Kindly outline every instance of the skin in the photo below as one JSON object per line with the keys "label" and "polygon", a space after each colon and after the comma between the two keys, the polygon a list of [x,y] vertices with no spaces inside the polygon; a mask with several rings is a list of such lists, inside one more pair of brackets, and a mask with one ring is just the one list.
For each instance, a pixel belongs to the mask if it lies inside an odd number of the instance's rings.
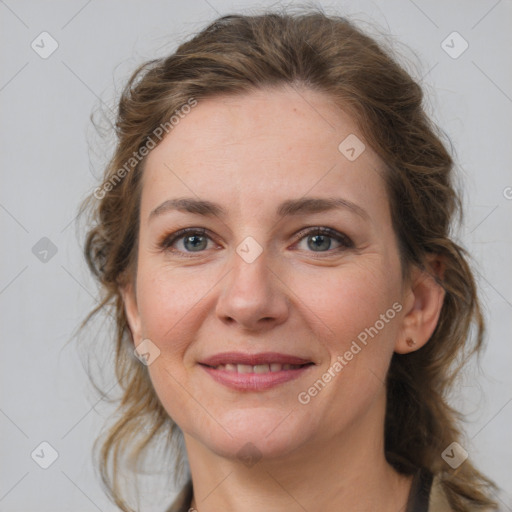
{"label": "skin", "polygon": [[[383,449],[386,374],[393,353],[416,350],[429,340],[438,320],[444,291],[427,275],[414,268],[404,282],[384,182],[384,164],[368,145],[358,158],[350,162],[337,147],[351,133],[364,140],[354,120],[322,93],[285,87],[234,96],[223,96],[201,101],[148,156],[144,169],[136,278],[122,290],[134,344],[148,338],[161,352],[148,369],[154,388],[166,411],[183,431],[194,485],[194,506],[202,512],[218,510],[321,510],[396,511],[404,508],[412,479],[399,475],[386,462]],[[263,391],[237,392],[213,380],[198,363],[206,357],[225,351],[276,352],[295,355],[315,363],[298,378]],[[353,341],[398,302],[402,309],[306,404],[299,403],[297,394],[308,390],[350,347]],[[339,197],[356,204],[367,213],[362,216],[347,209],[278,217],[275,212],[281,201],[306,197]],[[216,202],[227,210],[226,216],[206,216],[173,210],[150,216],[151,212],[168,199],[188,197]],[[158,242],[184,227],[206,228],[207,234],[200,251],[193,251],[183,237],[164,249]],[[329,227],[352,239],[353,247],[328,237],[325,245],[315,251],[314,232],[296,237],[305,227]],[[263,250],[259,257],[249,264],[235,250],[250,235]],[[237,454],[244,445],[253,459],[248,465]],[[416,343],[412,348],[405,342],[409,337]]]}

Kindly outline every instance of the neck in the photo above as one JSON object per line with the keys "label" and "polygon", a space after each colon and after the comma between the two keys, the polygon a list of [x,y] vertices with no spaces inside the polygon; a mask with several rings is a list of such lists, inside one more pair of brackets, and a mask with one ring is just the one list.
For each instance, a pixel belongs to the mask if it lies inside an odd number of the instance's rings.
{"label": "neck", "polygon": [[193,508],[200,512],[227,510],[246,512],[266,510],[271,511],[291,511],[318,510],[404,512],[413,479],[396,472],[387,462],[384,455],[383,430],[384,406],[379,417],[373,417],[357,423],[330,439],[321,438],[299,447],[285,457],[268,459],[264,457],[253,465],[245,465],[239,460],[219,456],[199,441],[185,434],[185,438],[194,491]]}

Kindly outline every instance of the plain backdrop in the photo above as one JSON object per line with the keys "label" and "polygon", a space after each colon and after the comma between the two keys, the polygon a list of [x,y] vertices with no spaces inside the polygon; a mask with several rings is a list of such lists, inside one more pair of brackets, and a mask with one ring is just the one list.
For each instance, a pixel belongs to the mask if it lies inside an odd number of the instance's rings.
{"label": "plain backdrop", "polygon": [[[89,118],[93,111],[115,109],[115,99],[131,71],[143,61],[165,55],[218,16],[234,12],[252,13],[280,2],[209,0],[166,1],[102,0],[43,1],[0,0],[0,101],[2,150],[0,154],[0,217],[2,240],[0,275],[1,340],[0,449],[0,512],[114,511],[115,507],[105,497],[91,459],[92,444],[113,407],[93,391],[83,367],[75,335],[76,328],[97,300],[98,290],[89,275],[81,253],[82,233],[76,219],[79,202],[96,187],[111,146],[97,136]],[[453,403],[467,414],[465,448],[477,465],[501,486],[503,510],[512,510],[512,341],[512,250],[512,65],[512,0],[403,0],[369,1],[318,2],[329,13],[338,13],[359,21],[365,29],[390,33],[413,74],[425,87],[428,110],[452,142],[464,191],[466,218],[457,236],[472,255],[488,321],[487,346],[478,368],[474,364],[455,388]],[[170,487],[160,486],[146,494],[142,511],[163,511],[176,491]],[[109,343],[108,330],[98,334]],[[106,377],[105,387],[113,386]]]}

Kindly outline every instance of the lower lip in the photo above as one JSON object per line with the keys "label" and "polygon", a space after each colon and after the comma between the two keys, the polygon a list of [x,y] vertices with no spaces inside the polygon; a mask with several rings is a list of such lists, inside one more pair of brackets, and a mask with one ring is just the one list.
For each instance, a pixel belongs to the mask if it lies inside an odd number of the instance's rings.
{"label": "lower lip", "polygon": [[270,372],[262,374],[252,373],[245,373],[230,372],[203,365],[200,365],[214,380],[232,389],[239,391],[262,391],[293,380],[299,377],[309,370],[314,365],[308,365],[295,369],[283,370],[276,372]]}

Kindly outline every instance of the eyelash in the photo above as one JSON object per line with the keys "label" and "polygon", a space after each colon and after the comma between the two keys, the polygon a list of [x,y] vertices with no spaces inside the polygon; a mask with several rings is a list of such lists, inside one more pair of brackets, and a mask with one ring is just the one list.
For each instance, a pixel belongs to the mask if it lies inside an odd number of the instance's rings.
{"label": "eyelash", "polygon": [[[339,252],[349,249],[354,248],[354,243],[348,236],[333,229],[328,227],[310,227],[302,230],[294,237],[296,240],[295,244],[301,241],[308,236],[316,236],[320,235],[327,236],[334,239],[340,243],[340,247],[326,251],[308,251],[318,255],[326,254],[328,256],[332,255],[334,251]],[[186,252],[180,251],[170,248],[174,243],[188,236],[196,235],[205,236],[212,240],[205,228],[184,228],[162,238],[158,245],[161,250],[176,253],[185,258],[191,258],[195,257],[193,252]],[[198,251],[198,255],[205,251]]]}

